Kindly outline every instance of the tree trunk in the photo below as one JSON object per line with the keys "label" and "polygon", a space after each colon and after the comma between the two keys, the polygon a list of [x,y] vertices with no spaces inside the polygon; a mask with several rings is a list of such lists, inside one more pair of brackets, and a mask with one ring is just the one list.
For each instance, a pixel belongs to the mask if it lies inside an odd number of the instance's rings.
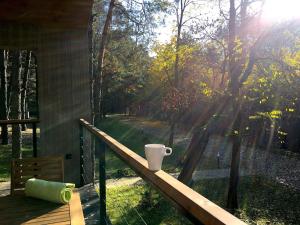
{"label": "tree trunk", "polygon": [[[232,150],[231,164],[230,171],[230,177],[228,193],[227,204],[227,210],[228,208],[231,213],[235,212],[233,211],[238,208],[238,190],[239,174],[240,158],[241,138],[239,133],[234,135],[233,135],[232,139],[233,143]],[[238,125],[241,122],[237,122]]]}
{"label": "tree trunk", "polygon": [[12,91],[11,80],[12,66],[10,62],[12,61],[12,58],[11,51],[8,50],[7,53],[6,57],[7,63],[6,67],[7,81],[7,114],[8,118],[10,118],[11,106],[11,93]]}
{"label": "tree trunk", "polygon": [[169,147],[173,147],[174,141],[175,126],[176,125],[174,121],[172,119],[170,127],[170,133],[168,143]]}
{"label": "tree trunk", "polygon": [[236,57],[236,17],[235,0],[230,0],[230,7],[229,30],[228,50],[229,56],[229,72],[230,82],[229,86],[232,98],[232,108],[233,114],[232,118],[233,124],[232,128],[229,128],[233,143],[232,148],[232,152],[230,172],[230,179],[228,193],[227,204],[227,208],[232,212],[238,208],[238,190],[239,172],[240,158],[241,136],[241,116],[239,94],[240,85],[239,80],[240,73],[241,69],[241,65],[237,62]]}
{"label": "tree trunk", "polygon": [[178,180],[187,185],[190,185],[192,180],[192,175],[196,167],[206,148],[207,144],[209,140],[209,132],[205,129],[201,129],[196,132],[194,132],[193,136],[187,151],[189,152],[184,162],[183,168],[178,178]]}
{"label": "tree trunk", "polygon": [[[20,91],[21,87],[20,86],[21,74],[22,70],[20,61],[22,56],[20,52],[18,51],[11,51],[12,66],[11,75],[11,118],[14,119],[21,119],[21,95]],[[21,126],[19,125],[12,125],[12,158],[16,159],[21,158],[22,158],[21,145]]]}
{"label": "tree trunk", "polygon": [[[232,98],[232,109],[235,114],[233,118],[233,126],[231,130],[232,140],[233,141],[232,152],[229,187],[228,191],[227,208],[233,213],[238,207],[238,189],[239,175],[240,155],[240,151],[242,139],[241,134],[242,122],[242,118],[240,94],[240,89],[242,85],[247,79],[251,72],[253,68],[255,60],[255,50],[257,43],[252,48],[249,55],[249,59],[247,60],[247,54],[245,45],[247,41],[246,27],[247,19],[247,9],[249,5],[250,0],[241,0],[240,11],[241,22],[240,27],[239,33],[237,36],[236,28],[236,15],[235,0],[230,0],[229,35],[228,45],[229,61],[229,72],[230,82],[229,87]],[[241,40],[241,52],[239,56],[236,41],[237,37]],[[244,64],[248,61],[247,66]],[[245,69],[243,73],[243,68]]]}
{"label": "tree trunk", "polygon": [[[229,186],[227,198],[227,208],[232,214],[238,207],[238,193],[239,173],[240,161],[241,137],[242,117],[240,100],[238,98],[239,90],[234,88],[231,90],[234,94],[232,98],[232,109],[233,113],[232,117],[233,125],[231,130],[230,131],[232,142],[232,149],[231,162],[230,171]],[[234,85],[231,86],[234,87],[236,86]]]}
{"label": "tree trunk", "polygon": [[270,133],[268,139],[267,148],[266,146],[265,161],[265,171],[267,175],[270,169],[270,164],[273,162],[270,162],[270,152],[273,145],[274,138],[276,127],[276,122],[273,118],[272,121],[270,123]]}
{"label": "tree trunk", "polygon": [[[177,13],[178,17],[177,18],[177,28],[176,45],[175,54],[174,73],[174,86],[177,90],[179,88],[180,82],[180,81],[183,82],[184,81],[180,79],[179,74],[179,63],[180,59],[179,57],[179,53],[181,42],[181,34],[183,22],[184,11],[183,4],[182,0],[180,2],[181,7],[177,9],[181,12],[179,12]],[[169,146],[171,147],[173,146],[175,130],[176,126],[176,120],[173,118],[178,116],[176,112],[174,112],[171,120],[170,127],[169,142]]]}
{"label": "tree trunk", "polygon": [[[192,138],[188,148],[183,155],[180,160],[180,164],[184,164],[183,168],[179,177],[184,183],[189,184],[191,181],[192,175],[198,163],[202,156],[206,146],[209,140],[209,136],[212,136],[213,129],[209,128],[210,124],[207,122],[212,120],[213,116],[222,114],[228,105],[229,97],[227,96],[222,97],[212,105],[201,113],[199,116],[199,120],[195,122],[195,126],[200,128],[194,129]],[[207,130],[205,129],[207,126]],[[210,132],[210,134],[207,133]],[[215,131],[218,132],[220,131]]]}
{"label": "tree trunk", "polygon": [[[4,61],[5,61],[5,52],[4,50],[0,50],[0,119],[3,120],[7,120],[8,118],[8,114],[7,116],[8,111],[7,106],[7,75],[6,73]],[[3,145],[7,145],[8,143],[8,129],[7,125],[1,125],[1,140],[2,140],[1,144]]]}
{"label": "tree trunk", "polygon": [[93,116],[94,116],[93,120],[96,127],[99,127],[101,118],[101,114],[103,105],[102,103],[103,97],[102,99],[103,85],[103,70],[104,64],[105,50],[108,38],[109,30],[112,20],[113,8],[114,10],[115,4],[115,0],[111,0],[109,6],[108,12],[107,15],[103,29],[101,38],[100,47],[98,58],[98,73],[99,74],[94,77],[93,87],[94,85],[93,92],[93,99],[94,111]]}
{"label": "tree trunk", "polygon": [[[26,51],[26,56],[24,64],[24,68],[23,73],[21,91],[21,119],[28,119],[27,116],[27,109],[26,105],[27,101],[27,93],[28,79],[30,71],[31,59],[31,50],[30,52]],[[22,124],[22,131],[24,131],[27,129],[26,124]]]}

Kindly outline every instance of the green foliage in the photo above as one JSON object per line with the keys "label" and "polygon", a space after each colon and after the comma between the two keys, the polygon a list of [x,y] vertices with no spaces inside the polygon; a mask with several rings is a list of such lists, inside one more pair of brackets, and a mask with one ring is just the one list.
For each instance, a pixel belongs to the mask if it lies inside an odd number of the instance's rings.
{"label": "green foliage", "polygon": [[[175,112],[179,115],[185,113],[200,100],[205,99],[210,99],[213,95],[213,86],[216,84],[212,84],[211,80],[214,75],[215,71],[212,67],[213,62],[207,62],[207,58],[213,59],[212,61],[216,60],[216,52],[212,45],[206,48],[205,52],[198,51],[203,47],[199,43],[190,41],[191,36],[185,35],[182,41],[176,52],[176,39],[174,36],[169,43],[163,44],[157,44],[154,48],[155,57],[154,58],[150,68],[150,84],[148,89],[155,90],[159,90],[160,95],[160,99],[155,99],[156,103],[167,116]],[[174,77],[176,54],[178,54],[178,59],[179,81],[180,85],[175,88]]]}
{"label": "green foliage", "polygon": [[151,60],[145,47],[145,46],[136,43],[131,37],[126,34],[126,31],[118,30],[114,30],[111,34],[111,40],[107,47],[107,54],[105,59],[104,78],[104,98],[105,110],[109,112],[120,112],[125,111],[126,107],[129,107],[133,102],[137,100],[143,89],[147,81],[149,64]]}
{"label": "green foliage", "polygon": [[[153,61],[151,66],[151,70],[152,74],[158,78],[161,82],[164,82],[172,80],[174,75],[174,68],[176,56],[176,39],[174,36],[169,43],[165,44],[156,44],[153,50],[155,55],[155,59]],[[189,43],[190,44],[181,44],[178,49],[177,53],[179,56],[179,70],[182,71],[186,68],[189,62],[193,57],[193,54],[197,48],[197,46],[193,45]]]}

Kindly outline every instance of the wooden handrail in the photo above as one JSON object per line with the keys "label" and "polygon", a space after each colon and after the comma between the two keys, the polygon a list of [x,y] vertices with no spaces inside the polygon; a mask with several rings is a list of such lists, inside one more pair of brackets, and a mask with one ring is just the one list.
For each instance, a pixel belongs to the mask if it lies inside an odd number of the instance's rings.
{"label": "wooden handrail", "polygon": [[41,122],[37,119],[26,119],[22,120],[16,119],[11,119],[9,120],[0,120],[0,125],[5,125],[20,124],[35,124]]}
{"label": "wooden handrail", "polygon": [[206,225],[244,225],[246,224],[239,219],[190,188],[162,170],[155,172],[149,170],[148,168],[147,161],[142,157],[126,147],[110,136],[95,127],[83,119],[80,119],[80,124],[102,141],[121,159],[136,172],[146,181],[150,183],[166,197],[174,203],[181,210],[195,221],[201,222]]}

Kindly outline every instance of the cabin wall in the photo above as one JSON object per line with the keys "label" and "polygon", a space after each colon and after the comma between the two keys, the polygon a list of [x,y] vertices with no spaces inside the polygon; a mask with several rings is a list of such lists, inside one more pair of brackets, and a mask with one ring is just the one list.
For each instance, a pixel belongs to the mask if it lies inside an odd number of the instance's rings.
{"label": "cabin wall", "polygon": [[[79,184],[80,180],[80,171],[79,130],[78,119],[82,117],[90,120],[91,111],[90,113],[89,68],[88,45],[88,39],[86,30],[79,29],[75,30],[70,30],[60,29],[60,30],[40,28],[27,25],[6,24],[0,27],[0,48],[13,49],[29,49],[34,50],[38,60],[38,93],[39,105],[40,127],[41,132],[40,137],[40,147],[38,152],[38,156],[61,155],[65,156],[65,181]],[[71,158],[66,160],[66,154],[70,154]]]}
{"label": "cabin wall", "polygon": [[70,159],[65,158],[65,167],[66,181],[79,183],[79,179],[80,167],[79,162],[80,158],[79,143],[79,133],[78,118],[83,117],[89,119],[90,111],[89,80],[88,41],[86,32],[84,30],[74,31],[46,31],[41,33],[40,44],[38,54],[39,76],[39,104],[41,127],[41,148],[40,155],[45,155],[72,154]]}

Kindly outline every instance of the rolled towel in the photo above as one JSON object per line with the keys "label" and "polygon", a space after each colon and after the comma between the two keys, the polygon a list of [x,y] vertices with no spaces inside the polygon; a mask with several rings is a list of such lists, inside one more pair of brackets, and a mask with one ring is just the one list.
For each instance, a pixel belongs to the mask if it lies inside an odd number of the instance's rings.
{"label": "rolled towel", "polygon": [[49,181],[34,178],[30,178],[32,179],[27,180],[25,186],[25,192],[26,196],[28,196],[41,199],[52,202],[59,203],[67,204],[70,201],[72,196],[72,192],[75,187],[75,184],[69,183],[65,183]]}

